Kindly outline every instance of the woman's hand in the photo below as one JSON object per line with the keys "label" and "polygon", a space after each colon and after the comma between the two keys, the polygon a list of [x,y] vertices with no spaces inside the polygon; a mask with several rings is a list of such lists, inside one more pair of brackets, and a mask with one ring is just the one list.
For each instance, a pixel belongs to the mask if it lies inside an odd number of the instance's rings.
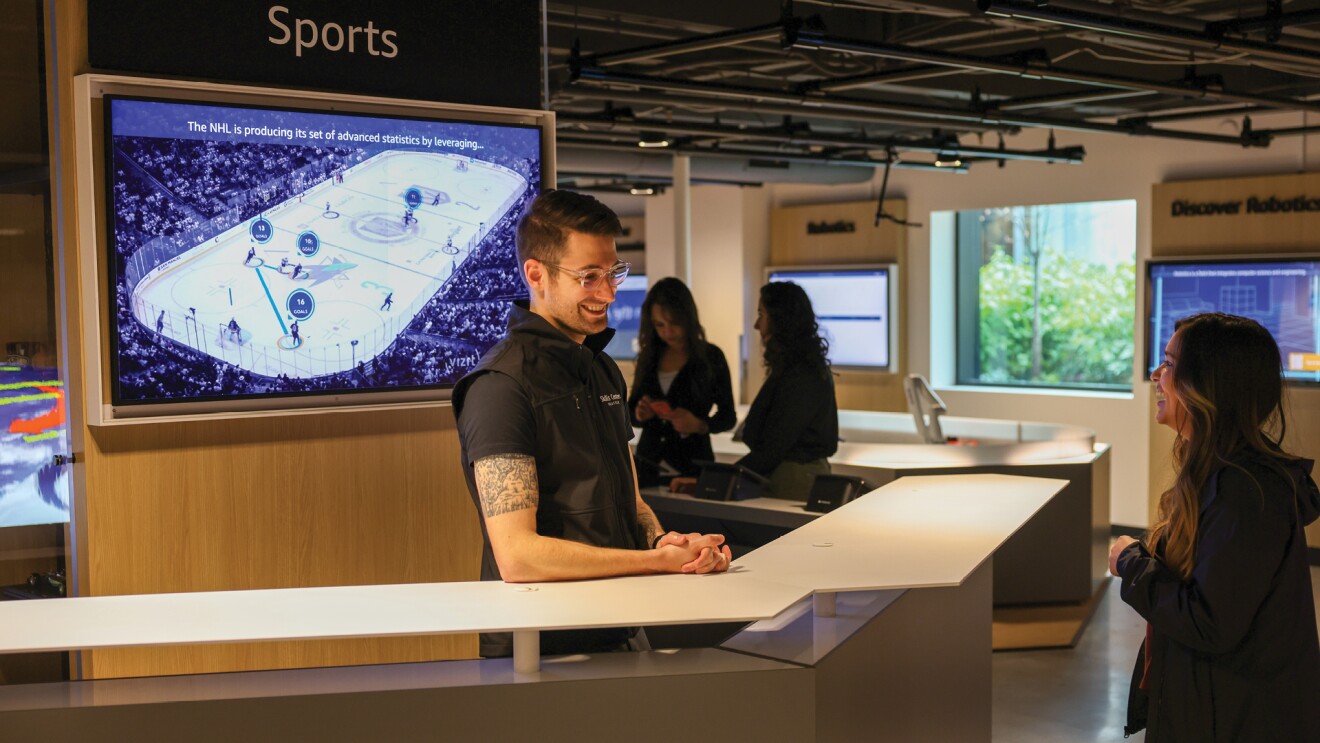
{"label": "woman's hand", "polygon": [[707,424],[687,409],[676,408],[668,416],[663,416],[673,427],[678,432],[684,434],[699,434],[708,432]]}
{"label": "woman's hand", "polygon": [[680,476],[672,478],[669,484],[669,488],[670,492],[691,495],[696,492],[697,481],[697,477],[686,477]]}
{"label": "woman's hand", "polygon": [[1116,577],[1121,577],[1118,572],[1117,563],[1119,555],[1130,545],[1134,543],[1138,540],[1128,536],[1120,536],[1115,541],[1111,547],[1109,554],[1109,572]]}
{"label": "woman's hand", "polygon": [[650,406],[651,400],[648,395],[643,395],[639,400],[634,412],[634,416],[636,420],[643,422],[656,418],[656,414]]}

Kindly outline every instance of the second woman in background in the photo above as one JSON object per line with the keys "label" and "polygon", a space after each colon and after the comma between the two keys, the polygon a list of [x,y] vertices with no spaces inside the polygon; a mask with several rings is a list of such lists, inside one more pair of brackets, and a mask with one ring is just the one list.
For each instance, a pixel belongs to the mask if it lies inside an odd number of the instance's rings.
{"label": "second woman in background", "polygon": [[772,281],[761,288],[755,328],[759,331],[764,348],[764,361],[769,374],[753,402],[743,427],[742,436],[750,451],[738,463],[770,478],[770,496],[793,500],[806,500],[815,475],[831,472],[827,459],[838,450],[838,413],[832,374],[827,357],[828,343],[822,336],[809,297],[798,284]]}
{"label": "second woman in background", "polygon": [[639,334],[639,351],[629,403],[635,424],[643,429],[636,450],[639,483],[643,486],[660,484],[676,476],[694,476],[701,470],[697,462],[714,460],[709,434],[732,429],[736,419],[729,368],[721,349],[706,341],[694,300],[688,287],[676,277],[659,280],[649,291],[643,303]]}

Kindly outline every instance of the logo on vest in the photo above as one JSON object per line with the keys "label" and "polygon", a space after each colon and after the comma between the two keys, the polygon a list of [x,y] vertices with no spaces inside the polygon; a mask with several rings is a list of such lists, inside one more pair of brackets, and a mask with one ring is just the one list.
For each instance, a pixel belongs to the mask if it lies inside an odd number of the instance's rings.
{"label": "logo on vest", "polygon": [[616,406],[621,405],[621,395],[617,393],[612,393],[610,394],[606,394],[600,395],[600,401],[608,406]]}

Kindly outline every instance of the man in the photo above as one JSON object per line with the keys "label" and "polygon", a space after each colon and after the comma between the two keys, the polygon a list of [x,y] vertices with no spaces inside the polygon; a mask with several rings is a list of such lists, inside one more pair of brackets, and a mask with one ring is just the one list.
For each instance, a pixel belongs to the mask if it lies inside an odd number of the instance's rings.
{"label": "man", "polygon": [[[481,515],[484,541],[482,579],[518,582],[584,579],[623,575],[676,572],[702,573],[727,570],[731,555],[722,535],[666,533],[639,494],[628,442],[633,436],[626,405],[626,386],[617,366],[602,350],[612,337],[605,313],[629,267],[618,260],[614,238],[623,232],[614,213],[594,198],[566,191],[548,191],[537,198],[517,228],[517,252],[530,300],[510,310],[507,337],[488,352],[475,369],[456,385],[453,396],[468,486]],[[548,655],[625,649],[636,630],[616,628],[542,633],[542,652]],[[482,636],[481,654],[487,658],[512,654],[508,634]]]}

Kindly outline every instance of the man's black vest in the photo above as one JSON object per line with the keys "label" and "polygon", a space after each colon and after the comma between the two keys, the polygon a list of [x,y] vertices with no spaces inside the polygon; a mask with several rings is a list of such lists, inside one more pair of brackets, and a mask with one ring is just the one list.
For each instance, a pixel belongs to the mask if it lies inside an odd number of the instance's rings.
{"label": "man's black vest", "polygon": [[[509,313],[508,335],[482,358],[479,364],[454,387],[452,400],[456,417],[484,414],[481,410],[464,408],[465,396],[473,381],[488,373],[506,374],[521,386],[530,405],[535,428],[535,456],[540,500],[536,517],[538,534],[596,546],[626,549],[649,548],[638,526],[629,446],[632,430],[626,404],[626,384],[615,362],[602,351],[614,334],[612,329],[589,337],[579,345],[519,302]],[[630,635],[629,629],[589,631],[601,641],[558,650],[551,633],[542,633],[543,653],[582,652],[618,645]],[[482,580],[500,580],[483,519]],[[464,443],[464,472],[471,498],[482,513],[472,463],[467,460]],[[490,637],[483,635],[482,656],[504,655],[501,642],[486,642]]]}

